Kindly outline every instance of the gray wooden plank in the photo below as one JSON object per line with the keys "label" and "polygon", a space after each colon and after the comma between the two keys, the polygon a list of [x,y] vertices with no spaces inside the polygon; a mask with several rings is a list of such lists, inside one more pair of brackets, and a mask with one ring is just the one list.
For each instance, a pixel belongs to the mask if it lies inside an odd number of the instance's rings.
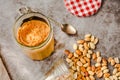
{"label": "gray wooden plank", "polygon": [[1,59],[0,57],[0,80],[10,80],[10,78],[4,65],[3,64],[2,60]]}

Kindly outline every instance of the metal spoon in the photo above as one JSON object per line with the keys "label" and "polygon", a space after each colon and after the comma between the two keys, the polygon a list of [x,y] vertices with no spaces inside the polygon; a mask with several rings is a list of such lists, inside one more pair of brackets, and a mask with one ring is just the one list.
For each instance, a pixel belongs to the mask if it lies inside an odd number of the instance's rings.
{"label": "metal spoon", "polygon": [[46,17],[56,23],[57,25],[61,27],[61,30],[70,35],[73,35],[77,33],[76,29],[71,25],[69,24],[62,24],[53,19],[49,17]]}

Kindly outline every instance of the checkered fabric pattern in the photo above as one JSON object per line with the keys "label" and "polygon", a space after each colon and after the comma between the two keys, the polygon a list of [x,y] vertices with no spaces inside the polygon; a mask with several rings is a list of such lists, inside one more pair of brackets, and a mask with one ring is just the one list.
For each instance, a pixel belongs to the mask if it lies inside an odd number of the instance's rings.
{"label": "checkered fabric pattern", "polygon": [[64,0],[65,5],[68,10],[69,11],[74,15],[78,16],[79,17],[83,17],[90,16],[94,14],[98,11],[101,6],[101,4],[102,0]]}

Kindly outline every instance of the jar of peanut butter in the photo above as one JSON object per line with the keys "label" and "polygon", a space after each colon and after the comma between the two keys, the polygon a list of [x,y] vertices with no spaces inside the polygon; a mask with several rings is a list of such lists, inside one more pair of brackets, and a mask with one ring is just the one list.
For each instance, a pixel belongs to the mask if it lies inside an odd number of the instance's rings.
{"label": "jar of peanut butter", "polygon": [[47,18],[43,15],[37,12],[30,12],[25,14],[24,14],[17,19],[14,25],[14,35],[17,42],[21,47],[28,57],[29,57],[34,60],[42,60],[50,56],[54,50],[54,44],[53,29],[48,18]]}

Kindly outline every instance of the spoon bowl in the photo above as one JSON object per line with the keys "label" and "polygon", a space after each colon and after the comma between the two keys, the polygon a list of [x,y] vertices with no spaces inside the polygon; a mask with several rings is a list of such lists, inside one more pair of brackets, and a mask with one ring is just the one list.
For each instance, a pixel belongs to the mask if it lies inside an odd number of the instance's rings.
{"label": "spoon bowl", "polygon": [[76,30],[72,25],[68,24],[62,24],[61,30],[68,34],[72,35],[76,34],[77,31]]}

